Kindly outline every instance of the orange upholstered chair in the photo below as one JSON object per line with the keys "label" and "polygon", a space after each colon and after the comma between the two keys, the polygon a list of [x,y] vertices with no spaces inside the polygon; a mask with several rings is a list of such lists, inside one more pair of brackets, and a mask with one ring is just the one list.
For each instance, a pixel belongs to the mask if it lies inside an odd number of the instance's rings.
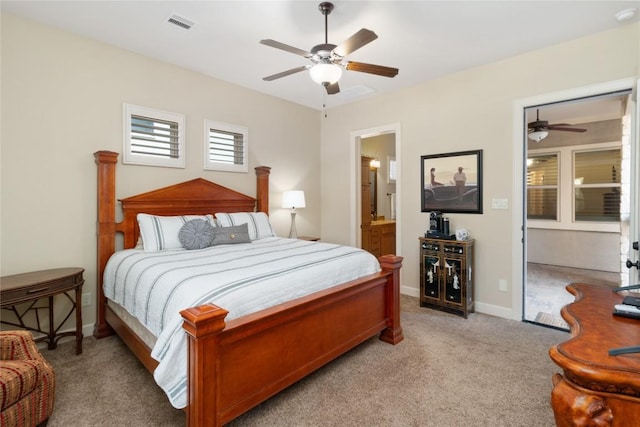
{"label": "orange upholstered chair", "polygon": [[53,369],[38,350],[30,332],[26,331],[1,331],[0,336],[0,403],[1,407],[0,420],[0,427],[27,426],[45,426],[53,410],[55,383],[55,377]]}

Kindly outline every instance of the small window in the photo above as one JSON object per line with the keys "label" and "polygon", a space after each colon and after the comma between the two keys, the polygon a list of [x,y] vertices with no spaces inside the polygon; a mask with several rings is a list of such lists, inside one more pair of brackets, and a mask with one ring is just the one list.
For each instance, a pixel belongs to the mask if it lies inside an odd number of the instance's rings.
{"label": "small window", "polygon": [[248,173],[248,129],[245,127],[212,121],[206,119],[205,124],[204,159],[204,170],[211,170]]}
{"label": "small window", "polygon": [[149,108],[124,103],[124,153],[123,162],[127,164],[133,164],[185,168],[185,119],[184,115],[156,110]]}
{"label": "small window", "polygon": [[527,219],[554,220],[558,220],[558,181],[559,171],[557,154],[547,154],[543,155],[530,156],[527,160]]}
{"label": "small window", "polygon": [[388,176],[387,183],[395,183],[397,175],[396,162],[395,158],[391,157],[388,157]]}
{"label": "small window", "polygon": [[621,149],[578,152],[574,152],[574,187],[575,221],[593,221],[616,222],[620,220],[621,184],[620,185]]}

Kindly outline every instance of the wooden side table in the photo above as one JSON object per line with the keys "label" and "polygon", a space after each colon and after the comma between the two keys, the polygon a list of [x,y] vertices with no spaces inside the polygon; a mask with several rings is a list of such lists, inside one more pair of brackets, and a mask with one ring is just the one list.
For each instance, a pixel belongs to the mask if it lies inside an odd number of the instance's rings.
{"label": "wooden side table", "polygon": [[[13,323],[3,319],[0,322],[8,325],[15,326],[44,334],[44,336],[36,339],[36,341],[47,341],[49,350],[56,348],[58,340],[65,336],[76,336],[76,354],[82,354],[82,315],[81,308],[83,277],[84,268],[58,268],[0,277],[0,308],[13,312],[17,318],[17,323]],[[74,304],[62,321],[56,327],[54,321],[54,295],[63,294]],[[75,310],[76,331],[60,332],[58,331]],[[49,325],[49,331],[44,331],[40,325],[39,310],[48,309]],[[34,311],[37,323],[36,327],[28,326],[23,319],[29,311]],[[32,303],[22,313],[17,306],[28,302]],[[38,300],[48,298],[48,306],[37,306]],[[68,292],[75,290],[75,299],[70,296]]]}

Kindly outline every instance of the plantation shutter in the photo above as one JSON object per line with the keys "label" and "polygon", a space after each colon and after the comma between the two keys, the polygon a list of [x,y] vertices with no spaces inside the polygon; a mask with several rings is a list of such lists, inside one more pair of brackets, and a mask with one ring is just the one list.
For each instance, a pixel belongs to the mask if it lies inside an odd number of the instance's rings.
{"label": "plantation shutter", "polygon": [[131,154],[142,155],[156,156],[168,158],[179,158],[180,154],[179,137],[179,126],[177,122],[136,115],[131,115]]}
{"label": "plantation shutter", "polygon": [[527,167],[527,219],[535,219],[558,220],[558,154],[547,154],[545,155],[530,156]]}
{"label": "plantation shutter", "polygon": [[611,150],[604,150],[580,152],[575,152],[574,163],[574,181],[575,221],[607,221],[614,222],[620,220],[621,187],[620,181],[621,163],[621,150],[616,148]]}
{"label": "plantation shutter", "polygon": [[241,126],[232,124],[217,122],[210,120],[205,120],[204,157],[204,169],[222,171],[248,173],[248,128]]}
{"label": "plantation shutter", "polygon": [[244,135],[240,133],[230,132],[220,130],[210,129],[209,132],[209,161],[214,162],[231,165],[242,165],[245,157],[244,146]]}

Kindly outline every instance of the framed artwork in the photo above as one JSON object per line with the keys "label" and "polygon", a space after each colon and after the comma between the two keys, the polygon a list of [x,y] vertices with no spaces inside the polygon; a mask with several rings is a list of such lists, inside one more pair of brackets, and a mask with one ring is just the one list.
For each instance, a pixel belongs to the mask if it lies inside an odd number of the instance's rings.
{"label": "framed artwork", "polygon": [[421,156],[421,212],[439,211],[443,213],[467,213],[482,214],[482,150],[467,151]]}

